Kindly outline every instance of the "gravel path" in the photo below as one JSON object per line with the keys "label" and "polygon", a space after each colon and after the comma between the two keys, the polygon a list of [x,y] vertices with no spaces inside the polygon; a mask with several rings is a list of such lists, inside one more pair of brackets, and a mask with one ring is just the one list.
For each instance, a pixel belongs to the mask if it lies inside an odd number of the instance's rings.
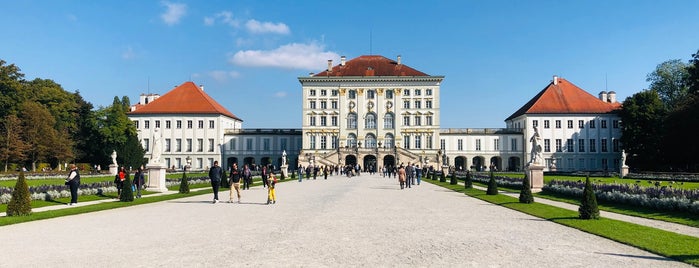
{"label": "gravel path", "polygon": [[[482,201],[427,183],[400,191],[396,180],[364,175],[350,179],[336,176],[325,180],[280,183],[277,188],[278,204],[265,206],[266,190],[258,186],[243,192],[243,204],[211,203],[211,194],[163,202],[0,227],[0,267],[173,267],[228,267],[232,266],[273,267],[354,267],[358,266],[401,267],[411,266],[464,267],[691,267],[641,250]],[[227,192],[221,192],[222,201],[227,199]]]}

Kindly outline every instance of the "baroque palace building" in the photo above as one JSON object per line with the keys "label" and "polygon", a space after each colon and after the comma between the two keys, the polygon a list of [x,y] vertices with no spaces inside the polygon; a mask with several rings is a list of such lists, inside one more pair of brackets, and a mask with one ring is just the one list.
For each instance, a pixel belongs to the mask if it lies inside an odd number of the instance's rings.
{"label": "baroque palace building", "polygon": [[192,82],[186,82],[162,96],[154,94],[143,95],[128,115],[135,124],[148,158],[152,155],[150,148],[155,135],[161,135],[165,142],[161,157],[169,167],[179,169],[188,166],[194,169],[206,169],[218,160],[225,168],[234,163],[258,166],[270,164],[278,168],[282,164],[281,155],[286,151],[290,170],[298,166],[359,165],[365,169],[411,163],[436,167],[448,165],[459,170],[488,170],[521,171],[530,160],[531,144],[529,140],[536,131],[542,139],[542,155],[546,162],[546,171],[618,171],[620,166],[620,120],[617,112],[621,107],[614,92],[602,92],[596,97],[562,78],[556,77],[542,90],[505,120],[506,127],[498,129],[468,128],[440,129],[440,101],[442,76],[429,75],[403,64],[400,55],[394,60],[378,55],[367,55],[348,60],[343,56],[336,66],[329,59],[327,69],[319,73],[297,78],[301,85],[303,107],[301,113],[303,117],[301,129],[246,129],[242,127],[242,120],[231,113],[206,94],[202,86],[197,86]]}

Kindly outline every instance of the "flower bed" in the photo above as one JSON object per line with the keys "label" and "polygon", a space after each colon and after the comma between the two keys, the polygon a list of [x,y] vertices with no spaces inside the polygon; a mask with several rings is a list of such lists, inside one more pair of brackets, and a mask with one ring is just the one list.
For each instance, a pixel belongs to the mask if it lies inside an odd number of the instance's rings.
{"label": "flower bed", "polygon": [[[637,185],[625,184],[593,184],[593,188],[598,200],[613,203],[625,204],[661,210],[670,210],[695,213],[699,214],[699,190],[691,190],[677,189],[670,187],[641,187]],[[584,183],[581,182],[553,180],[542,188],[542,191],[549,193],[566,195],[576,197],[581,197],[583,191]]]}
{"label": "flower bed", "polygon": [[[498,186],[507,187],[505,188],[521,189],[523,184],[523,179],[518,178],[514,178],[502,176],[493,176]],[[488,184],[490,177],[489,175],[474,174],[472,177],[473,182],[478,182]],[[460,180],[464,180],[465,176],[463,177],[459,177]]]}

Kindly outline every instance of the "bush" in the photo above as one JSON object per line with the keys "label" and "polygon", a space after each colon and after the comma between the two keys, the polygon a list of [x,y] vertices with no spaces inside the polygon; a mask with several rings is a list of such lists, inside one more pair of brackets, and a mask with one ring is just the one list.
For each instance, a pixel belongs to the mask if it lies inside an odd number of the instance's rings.
{"label": "bush", "polygon": [[434,180],[438,179],[437,178],[436,175],[436,171],[432,171],[431,175],[431,179]]}
{"label": "bush", "polygon": [[293,172],[291,174],[291,180],[295,180],[296,178],[296,174],[297,173]]}
{"label": "bush", "polygon": [[22,216],[31,214],[31,198],[29,192],[29,188],[25,179],[24,172],[20,172],[19,177],[15,185],[15,187],[12,193],[11,199],[7,206],[6,215],[9,216]]}
{"label": "bush", "polygon": [[130,178],[130,174],[127,172],[124,180],[122,189],[121,194],[119,198],[121,202],[130,202],[134,201],[134,198],[132,188],[132,184]]}
{"label": "bush", "polygon": [[186,194],[190,192],[189,185],[186,177],[186,173],[184,171],[182,177],[180,184],[179,191],[179,193]]}
{"label": "bush", "polygon": [[583,196],[581,204],[579,208],[579,218],[584,219],[599,219],[599,211],[595,194],[593,190],[592,185],[588,176],[586,180],[585,186],[583,192]]}
{"label": "bush", "polygon": [[530,180],[527,175],[526,173],[525,176],[523,180],[523,184],[521,192],[520,190],[519,201],[521,203],[527,203],[525,204],[533,203],[534,201],[533,195],[531,191],[531,184]]}
{"label": "bush", "polygon": [[498,193],[498,187],[494,177],[493,171],[490,171],[490,177],[486,194],[489,195],[497,195]]}
{"label": "bush", "polygon": [[222,171],[222,176],[220,184],[221,189],[222,188],[230,188],[230,185],[229,180],[226,173],[225,169],[223,170]]}
{"label": "bush", "polygon": [[459,182],[458,181],[456,177],[456,172],[452,172],[450,180],[450,185],[455,185]]}
{"label": "bush", "polygon": [[439,181],[443,183],[447,182],[446,181],[446,174],[443,172],[440,173],[440,177]]}
{"label": "bush", "polygon": [[473,182],[472,175],[469,170],[467,172],[465,180],[465,187],[466,189],[470,189],[473,188]]}

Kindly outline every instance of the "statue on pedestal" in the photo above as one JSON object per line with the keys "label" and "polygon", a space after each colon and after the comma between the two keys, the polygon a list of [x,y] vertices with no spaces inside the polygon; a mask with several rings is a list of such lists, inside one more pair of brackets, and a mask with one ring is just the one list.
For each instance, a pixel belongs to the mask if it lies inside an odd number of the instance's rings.
{"label": "statue on pedestal", "polygon": [[161,161],[161,157],[162,153],[161,136],[162,136],[159,128],[155,128],[157,129],[154,129],[153,139],[153,143],[151,159],[150,163],[153,164],[159,164]]}
{"label": "statue on pedestal", "polygon": [[282,157],[281,162],[282,160],[281,164],[282,166],[286,166],[287,162],[287,154],[285,150],[283,150]]}
{"label": "statue on pedestal", "polygon": [[117,165],[117,154],[115,150],[114,149],[111,155],[112,160],[112,164],[114,165]]}
{"label": "statue on pedestal", "polygon": [[621,166],[624,167],[622,166],[627,166],[626,163],[627,154],[626,154],[624,149],[622,149],[621,156]]}
{"label": "statue on pedestal", "polygon": [[541,138],[538,132],[538,128],[534,126],[534,133],[530,139],[531,144],[532,144],[530,156],[530,164],[540,164],[541,162],[542,157],[541,152],[542,154]]}

